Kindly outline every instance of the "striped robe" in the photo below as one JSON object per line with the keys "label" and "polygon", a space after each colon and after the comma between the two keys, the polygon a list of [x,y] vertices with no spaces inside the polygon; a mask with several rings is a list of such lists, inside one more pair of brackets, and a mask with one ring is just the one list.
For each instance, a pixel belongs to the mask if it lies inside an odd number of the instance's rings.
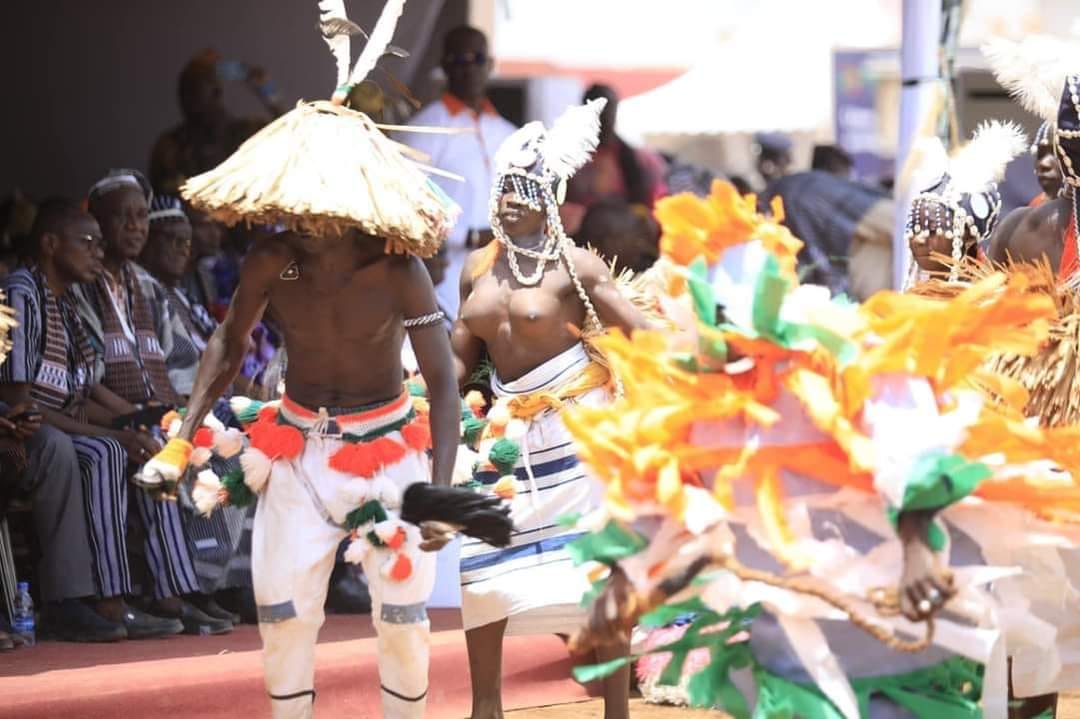
{"label": "striped robe", "polygon": [[[472,538],[464,538],[461,549],[462,617],[466,630],[509,618],[507,632],[513,634],[567,633],[581,624],[585,615],[580,603],[590,584],[583,569],[574,567],[565,546],[583,533],[558,524],[560,517],[592,511],[602,502],[599,486],[591,480],[578,460],[573,443],[558,414],[548,411],[534,418],[522,443],[522,454],[514,470],[522,489],[512,503],[511,510],[515,528],[510,546],[499,550]],[[498,396],[523,395],[554,388],[589,364],[589,358],[579,344],[513,382],[502,383],[495,376],[492,386]],[[577,402],[598,403],[607,400],[606,390],[595,389],[577,398]],[[496,481],[496,475],[477,477],[485,483]]]}

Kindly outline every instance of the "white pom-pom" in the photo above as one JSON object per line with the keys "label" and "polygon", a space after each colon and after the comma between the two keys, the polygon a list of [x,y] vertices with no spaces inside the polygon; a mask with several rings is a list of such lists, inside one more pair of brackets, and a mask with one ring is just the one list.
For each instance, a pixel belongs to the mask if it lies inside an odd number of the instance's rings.
{"label": "white pom-pom", "polygon": [[271,461],[264,453],[250,446],[240,456],[240,462],[244,477],[244,483],[253,492],[257,494],[263,490],[270,475],[272,465]]}
{"label": "white pom-pom", "polygon": [[209,462],[213,455],[212,451],[206,447],[198,447],[193,450],[190,459],[190,464],[196,467],[203,467]]}
{"label": "white pom-pom", "polygon": [[508,406],[504,403],[497,403],[488,412],[486,418],[491,426],[495,428],[504,427],[511,421],[512,417]]}
{"label": "white pom-pom", "polygon": [[222,487],[219,477],[211,470],[207,469],[199,472],[192,489],[192,499],[199,513],[208,517],[220,502],[219,493]]}
{"label": "white pom-pom", "polygon": [[371,548],[370,543],[364,538],[359,538],[351,541],[346,549],[343,559],[347,562],[359,565],[365,559]]}
{"label": "white pom-pom", "polygon": [[385,508],[393,510],[400,507],[402,499],[402,493],[396,483],[384,475],[383,473],[374,479],[372,483],[372,492],[373,498],[381,502]]}
{"label": "white pom-pom", "polygon": [[371,481],[360,478],[351,479],[341,484],[337,492],[338,498],[342,504],[350,508],[358,507],[366,502],[373,494]]}
{"label": "white pom-pom", "polygon": [[244,446],[244,433],[235,428],[228,428],[214,433],[214,447],[219,456],[227,459],[235,456],[243,450]]}
{"label": "white pom-pom", "polygon": [[480,456],[475,452],[462,444],[458,449],[451,480],[452,486],[459,486],[472,481],[474,474],[474,468]]}
{"label": "white pom-pom", "polygon": [[253,401],[248,397],[236,395],[229,399],[229,404],[230,408],[234,415],[239,415],[250,407]]}
{"label": "white pom-pom", "polygon": [[516,418],[507,423],[504,433],[505,438],[515,442],[519,442],[524,438],[527,433],[529,425],[526,421]]}
{"label": "white pom-pom", "polygon": [[169,439],[175,438],[178,434],[182,425],[182,419],[177,418],[171,421],[166,434]]}
{"label": "white pom-pom", "polygon": [[216,432],[223,431],[225,430],[225,425],[216,416],[209,412],[203,419],[203,425]]}

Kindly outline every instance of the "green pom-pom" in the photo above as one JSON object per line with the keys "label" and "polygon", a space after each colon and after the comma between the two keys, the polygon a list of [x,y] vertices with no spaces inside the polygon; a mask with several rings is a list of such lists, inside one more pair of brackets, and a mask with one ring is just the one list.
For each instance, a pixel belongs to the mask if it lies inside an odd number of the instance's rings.
{"label": "green pom-pom", "polygon": [[426,388],[418,382],[410,381],[405,385],[411,397],[426,397]]}
{"label": "green pom-pom", "polygon": [[487,458],[498,471],[500,475],[504,475],[512,473],[515,465],[520,455],[520,448],[518,444],[504,437],[494,443]]}
{"label": "green pom-pom", "polygon": [[346,515],[345,524],[348,529],[355,529],[370,522],[378,523],[387,520],[387,515],[385,509],[379,501],[375,500],[370,500],[360,507]]}
{"label": "green pom-pom", "polygon": [[247,406],[240,410],[234,412],[236,418],[240,423],[245,425],[255,422],[258,418],[259,413],[265,405],[264,401],[252,400]]}
{"label": "green pom-pom", "polygon": [[487,424],[486,420],[473,415],[470,410],[468,416],[464,417],[463,422],[463,440],[468,447],[475,448]]}
{"label": "green pom-pom", "polygon": [[219,480],[229,496],[229,504],[236,507],[245,507],[254,503],[257,497],[244,482],[243,472],[240,469],[227,474]]}

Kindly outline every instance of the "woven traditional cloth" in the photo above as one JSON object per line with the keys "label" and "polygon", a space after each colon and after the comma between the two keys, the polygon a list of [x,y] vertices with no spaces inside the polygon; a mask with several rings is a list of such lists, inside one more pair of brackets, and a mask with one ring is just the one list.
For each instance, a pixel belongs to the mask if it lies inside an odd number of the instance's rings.
{"label": "woven traditional cloth", "polygon": [[180,399],[169,381],[164,355],[156,333],[150,308],[138,285],[133,268],[127,264],[122,268],[117,299],[103,276],[94,283],[93,289],[98,305],[103,328],[105,349],[105,385],[128,402],[141,403],[152,399],[168,404],[180,404]]}

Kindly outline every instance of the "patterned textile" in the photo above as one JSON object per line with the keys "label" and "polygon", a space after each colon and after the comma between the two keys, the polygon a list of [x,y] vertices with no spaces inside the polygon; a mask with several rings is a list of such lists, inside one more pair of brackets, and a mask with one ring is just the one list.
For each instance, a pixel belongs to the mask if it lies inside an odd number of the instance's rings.
{"label": "patterned textile", "polygon": [[3,286],[11,306],[16,312],[20,324],[10,332],[13,347],[7,362],[0,366],[0,383],[30,383],[32,397],[43,406],[60,411],[81,420],[84,416],[84,405],[92,383],[95,354],[69,295],[58,298],[52,294],[39,271],[23,267],[5,278]]}
{"label": "patterned textile", "polygon": [[103,277],[95,281],[89,293],[101,323],[105,362],[104,384],[115,393],[131,403],[142,403],[152,399],[168,404],[179,404],[181,400],[169,380],[164,353],[149,305],[137,281],[135,265],[128,263],[123,267],[119,284]]}
{"label": "patterned textile", "polygon": [[154,325],[158,330],[170,383],[179,395],[186,396],[192,392],[198,365],[209,338],[217,325],[202,306],[192,302],[183,289],[178,287],[166,287],[144,270],[137,268],[136,275],[143,296],[147,299]]}

